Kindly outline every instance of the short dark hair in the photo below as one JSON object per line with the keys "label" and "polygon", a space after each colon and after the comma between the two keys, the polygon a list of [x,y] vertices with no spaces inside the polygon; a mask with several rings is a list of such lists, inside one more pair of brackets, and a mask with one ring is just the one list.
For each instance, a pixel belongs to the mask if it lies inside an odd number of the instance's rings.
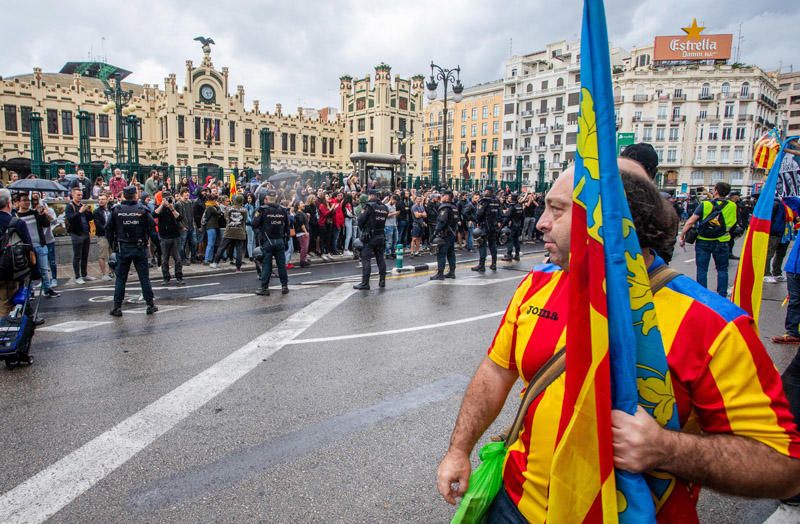
{"label": "short dark hair", "polygon": [[673,207],[662,197],[658,189],[652,181],[641,176],[624,170],[619,170],[641,249],[649,248],[654,250],[658,253],[671,253],[677,238],[679,222],[677,214]]}
{"label": "short dark hair", "polygon": [[725,182],[721,181],[715,184],[715,190],[721,197],[725,197],[729,195],[731,188],[730,184]]}

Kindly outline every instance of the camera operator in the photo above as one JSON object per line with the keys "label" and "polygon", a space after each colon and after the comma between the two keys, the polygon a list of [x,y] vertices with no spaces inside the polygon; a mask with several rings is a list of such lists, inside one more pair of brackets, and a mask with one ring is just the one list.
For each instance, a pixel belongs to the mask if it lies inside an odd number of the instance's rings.
{"label": "camera operator", "polygon": [[175,265],[175,271],[176,281],[178,285],[184,285],[181,258],[179,251],[181,227],[181,216],[175,207],[175,201],[173,195],[169,192],[163,191],[161,195],[161,202],[155,211],[155,216],[158,220],[158,232],[160,240],[162,261],[161,270],[162,270],[163,284],[168,285],[171,279],[169,267],[169,259],[172,258]]}
{"label": "camera operator", "polygon": [[110,221],[106,228],[106,233],[109,243],[115,251],[117,262],[113,266],[116,276],[113,310],[109,313],[117,318],[122,316],[121,306],[124,298],[127,279],[132,262],[138,275],[144,298],[147,304],[146,314],[150,315],[159,310],[154,303],[154,297],[150,281],[148,262],[148,241],[154,233],[155,225],[152,216],[147,208],[137,200],[137,190],[135,186],[127,186],[123,191],[124,200],[118,205],[113,208]]}

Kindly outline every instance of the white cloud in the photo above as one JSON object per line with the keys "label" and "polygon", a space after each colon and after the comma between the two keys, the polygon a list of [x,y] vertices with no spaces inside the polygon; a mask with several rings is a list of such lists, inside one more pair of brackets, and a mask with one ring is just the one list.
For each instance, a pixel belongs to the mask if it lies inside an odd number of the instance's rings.
{"label": "white cloud", "polygon": [[[485,2],[474,0],[451,0],[363,1],[349,0],[290,2],[272,0],[258,3],[242,0],[196,0],[189,4],[172,0],[146,0],[139,2],[114,2],[94,0],[79,3],[33,0],[3,10],[15,22],[4,27],[4,45],[0,47],[0,74],[7,76],[31,72],[34,65],[55,72],[66,62],[85,59],[90,49],[101,55],[101,37],[105,36],[105,53],[110,63],[133,71],[129,81],[162,84],[167,73],[175,73],[182,85],[186,58],[198,63],[202,57],[195,35],[211,36],[216,42],[211,55],[216,68],[229,66],[232,92],[237,84],[245,85],[247,102],[259,98],[262,109],[272,111],[279,102],[291,113],[299,106],[338,105],[338,76],[347,73],[357,77],[373,73],[374,66],[383,61],[392,65],[394,73],[405,77],[429,71],[430,59],[449,67],[461,64],[463,80],[467,85],[499,78],[512,39],[515,54],[541,49],[546,43],[561,39],[576,39],[580,32],[582,2],[578,0],[556,3],[544,0]],[[689,0],[609,0],[606,7],[611,43],[625,47],[649,44],[657,34],[676,34],[695,17],[712,32],[736,32],[741,21],[744,38],[741,60],[771,69],[782,63],[786,69],[796,56],[794,31],[800,26],[800,4],[778,0],[707,0],[703,5]]]}

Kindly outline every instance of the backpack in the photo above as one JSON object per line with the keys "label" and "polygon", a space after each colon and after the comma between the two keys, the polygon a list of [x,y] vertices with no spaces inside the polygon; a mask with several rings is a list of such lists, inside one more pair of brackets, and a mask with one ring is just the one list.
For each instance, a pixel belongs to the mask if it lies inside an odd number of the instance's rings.
{"label": "backpack", "polygon": [[0,235],[0,280],[5,281],[16,281],[28,275],[31,271],[30,260],[29,256],[33,246],[24,243],[16,230],[16,226],[21,220],[14,216],[5,230]]}
{"label": "backpack", "polygon": [[723,200],[721,201],[712,202],[712,209],[708,216],[698,225],[698,235],[705,238],[711,239],[715,239],[725,235],[728,231],[724,219],[723,210],[728,201]]}

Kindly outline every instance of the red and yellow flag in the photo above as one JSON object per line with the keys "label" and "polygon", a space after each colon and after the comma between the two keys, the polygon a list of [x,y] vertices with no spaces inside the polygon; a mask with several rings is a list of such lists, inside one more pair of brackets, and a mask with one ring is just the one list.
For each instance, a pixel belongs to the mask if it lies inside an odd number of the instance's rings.
{"label": "red and yellow flag", "polygon": [[229,195],[232,198],[236,195],[237,191],[236,179],[233,173],[232,174],[231,172],[229,181],[230,189]]}
{"label": "red and yellow flag", "polygon": [[779,136],[777,130],[773,129],[758,139],[754,145],[754,155],[753,159],[754,167],[769,170],[774,164],[780,148]]}

